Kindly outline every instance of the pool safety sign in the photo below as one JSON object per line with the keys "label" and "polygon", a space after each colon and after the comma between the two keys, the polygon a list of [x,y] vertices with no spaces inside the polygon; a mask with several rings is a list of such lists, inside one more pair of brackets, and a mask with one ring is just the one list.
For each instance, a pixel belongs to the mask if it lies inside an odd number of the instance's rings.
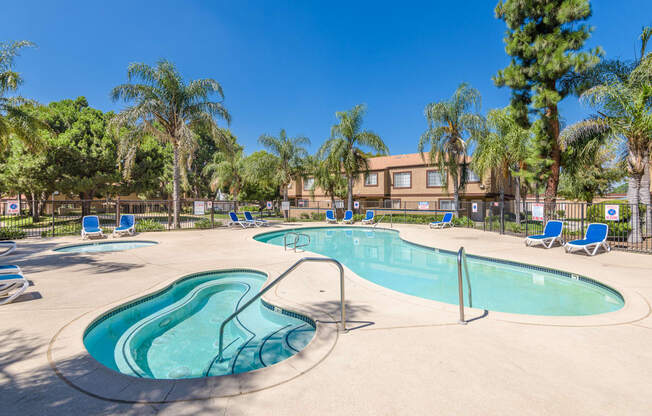
{"label": "pool safety sign", "polygon": [[290,202],[288,201],[284,201],[281,203],[281,207],[282,211],[289,211],[290,207]]}
{"label": "pool safety sign", "polygon": [[354,201],[354,209],[359,209],[360,206],[359,201]]}
{"label": "pool safety sign", "polygon": [[612,221],[619,221],[619,205],[605,205],[605,220]]}
{"label": "pool safety sign", "polygon": [[15,215],[19,214],[19,205],[18,201],[8,201],[6,204],[6,214],[9,215]]}
{"label": "pool safety sign", "polygon": [[336,201],[335,202],[335,208],[339,209],[343,209],[344,207],[344,201],[340,200]]}
{"label": "pool safety sign", "polygon": [[542,203],[534,203],[532,206],[532,220],[537,221],[543,221],[544,219],[544,204]]}
{"label": "pool safety sign", "polygon": [[472,203],[472,211],[473,213],[477,213],[478,211],[478,203],[474,203],[476,202]]}
{"label": "pool safety sign", "polygon": [[193,209],[194,213],[194,215],[204,215],[205,213],[205,201],[194,201]]}
{"label": "pool safety sign", "polygon": [[418,209],[421,210],[428,210],[429,208],[429,202],[425,201],[422,201],[418,203]]}
{"label": "pool safety sign", "polygon": [[272,201],[266,201],[266,208],[267,210],[271,210],[273,207]]}

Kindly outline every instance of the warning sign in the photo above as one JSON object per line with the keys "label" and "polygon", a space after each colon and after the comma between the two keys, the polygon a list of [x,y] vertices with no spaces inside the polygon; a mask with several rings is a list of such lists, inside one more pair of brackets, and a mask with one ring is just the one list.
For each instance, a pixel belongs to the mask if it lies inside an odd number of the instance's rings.
{"label": "warning sign", "polygon": [[612,221],[619,221],[619,205],[606,205],[605,208],[605,220]]}

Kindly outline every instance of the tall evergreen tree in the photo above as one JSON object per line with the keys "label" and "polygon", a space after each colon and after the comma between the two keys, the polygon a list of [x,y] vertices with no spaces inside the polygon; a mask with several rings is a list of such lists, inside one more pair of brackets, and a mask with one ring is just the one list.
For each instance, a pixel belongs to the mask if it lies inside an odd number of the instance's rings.
{"label": "tall evergreen tree", "polygon": [[540,169],[544,172],[546,182],[545,203],[555,203],[562,160],[562,152],[559,136],[561,123],[557,104],[570,93],[560,81],[570,72],[582,72],[597,63],[602,53],[600,47],[586,52],[581,50],[593,29],[584,23],[591,15],[591,8],[588,0],[500,0],[495,9],[496,17],[504,21],[508,29],[505,36],[506,52],[512,58],[509,67],[499,71],[493,80],[498,87],[509,86],[512,90],[512,105],[516,111],[515,116],[524,127],[530,127],[529,112],[535,113],[538,118],[534,123],[535,147],[541,161]]}

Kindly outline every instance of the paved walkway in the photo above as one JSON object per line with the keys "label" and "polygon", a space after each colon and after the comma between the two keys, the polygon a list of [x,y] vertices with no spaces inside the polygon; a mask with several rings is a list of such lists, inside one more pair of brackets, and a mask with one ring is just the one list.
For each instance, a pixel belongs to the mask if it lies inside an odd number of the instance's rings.
{"label": "paved walkway", "polygon": [[[54,253],[51,249],[80,239],[72,238],[20,241],[19,249],[2,261],[19,264],[34,285],[15,303],[0,307],[0,415],[140,414],[185,415],[208,414],[241,415],[393,415],[406,414],[469,415],[539,414],[648,415],[652,413],[652,320],[649,303],[652,298],[652,256],[613,252],[592,257],[564,254],[561,249],[525,248],[521,239],[466,229],[432,231],[422,226],[396,226],[404,239],[454,251],[462,245],[471,253],[548,266],[586,275],[619,289],[628,303],[620,311],[592,317],[563,318],[527,316],[468,310],[469,317],[479,317],[467,326],[456,325],[458,307],[404,295],[376,286],[346,270],[349,333],[337,335],[332,322],[337,319],[339,281],[334,266],[308,264],[269,293],[267,300],[320,317],[326,330],[295,359],[235,379],[235,384],[207,383],[203,389],[211,399],[159,403],[164,400],[191,398],[192,391],[183,391],[175,383],[162,384],[158,395],[144,394],[147,388],[133,382],[122,389],[130,395],[126,403],[110,393],[116,382],[97,376],[84,377],[83,368],[96,365],[78,350],[85,323],[114,306],[157,289],[188,273],[221,268],[244,267],[262,270],[275,277],[301,256],[251,239],[259,230],[208,230],[141,234],[136,238],[160,241],[158,246],[121,252],[82,255]],[[79,377],[69,376],[79,370]]]}

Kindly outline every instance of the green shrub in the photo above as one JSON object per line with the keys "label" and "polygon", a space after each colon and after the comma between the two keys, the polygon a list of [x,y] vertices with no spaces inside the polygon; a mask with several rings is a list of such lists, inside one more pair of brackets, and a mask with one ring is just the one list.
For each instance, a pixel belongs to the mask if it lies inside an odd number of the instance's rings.
{"label": "green shrub", "polygon": [[325,221],[325,213],[311,213],[310,216],[310,218],[314,221]]}
{"label": "green shrub", "polygon": [[260,209],[261,208],[257,205],[246,205],[238,208],[239,212],[249,211],[252,212],[258,212]]}
{"label": "green shrub", "polygon": [[510,232],[519,234],[519,233],[523,232],[524,228],[523,225],[519,224],[515,222],[506,222],[505,225],[505,229]]}
{"label": "green shrub", "polygon": [[[589,223],[597,222],[602,223],[607,223],[609,226],[609,237],[626,237],[631,230],[631,224],[630,222],[632,214],[631,206],[629,205],[627,201],[619,200],[612,200],[590,206],[587,210],[586,217]],[[619,214],[619,221],[605,221],[605,205],[616,205],[614,204],[620,205]],[[645,217],[645,205],[639,205],[639,218],[641,225]]]}
{"label": "green shrub", "polygon": [[9,228],[3,228],[0,228],[0,240],[12,240],[21,239],[26,237],[26,233],[22,230]]}
{"label": "green shrub", "polygon": [[157,221],[150,219],[145,219],[136,221],[136,226],[135,228],[137,232],[158,231],[163,231],[167,228],[164,225]]}
{"label": "green shrub", "polygon": [[194,227],[200,229],[208,229],[212,228],[211,226],[211,222],[209,219],[205,218],[194,223]]}
{"label": "green shrub", "polygon": [[301,219],[307,220],[311,219],[311,217],[309,213],[301,213],[300,216]]}

